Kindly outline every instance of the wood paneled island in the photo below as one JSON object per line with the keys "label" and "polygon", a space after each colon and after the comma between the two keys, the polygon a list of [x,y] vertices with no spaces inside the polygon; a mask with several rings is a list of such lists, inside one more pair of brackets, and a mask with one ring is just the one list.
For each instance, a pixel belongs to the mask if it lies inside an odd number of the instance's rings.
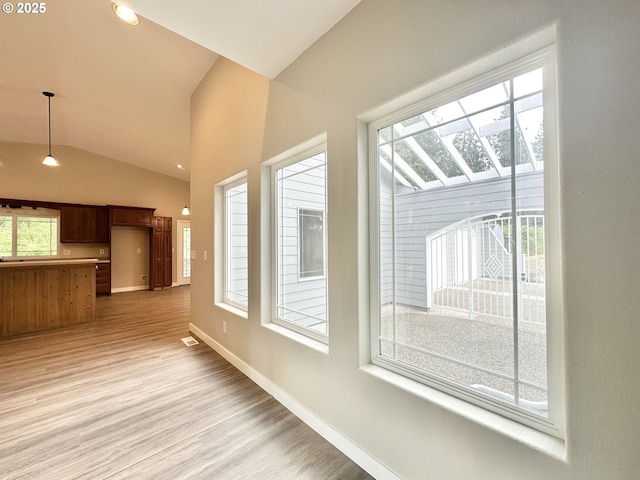
{"label": "wood paneled island", "polygon": [[96,268],[97,259],[76,259],[74,260],[11,261],[0,262],[0,338],[31,332],[67,326],[95,320]]}

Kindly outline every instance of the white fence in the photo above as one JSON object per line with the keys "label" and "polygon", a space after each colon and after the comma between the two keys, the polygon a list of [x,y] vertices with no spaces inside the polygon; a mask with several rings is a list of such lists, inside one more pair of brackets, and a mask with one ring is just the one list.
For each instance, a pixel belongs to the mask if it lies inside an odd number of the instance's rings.
{"label": "white fence", "polygon": [[[482,316],[513,319],[514,295],[517,295],[518,321],[545,325],[544,250],[544,215],[537,213],[517,214],[517,221],[512,223],[512,217],[499,214],[473,218],[454,224],[427,237],[427,304],[429,308],[438,308],[463,312],[471,318]],[[514,266],[514,256],[518,260]]]}

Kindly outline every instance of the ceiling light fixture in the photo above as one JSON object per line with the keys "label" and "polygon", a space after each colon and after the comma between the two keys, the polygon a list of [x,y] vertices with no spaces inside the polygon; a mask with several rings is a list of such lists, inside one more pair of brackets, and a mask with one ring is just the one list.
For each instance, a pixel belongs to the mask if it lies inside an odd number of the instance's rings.
{"label": "ceiling light fixture", "polygon": [[51,98],[54,94],[46,91],[41,93],[48,98],[48,155],[43,159],[42,164],[49,166],[58,166],[60,165],[56,158],[52,156],[51,149]]}
{"label": "ceiling light fixture", "polygon": [[116,3],[113,7],[114,11],[119,18],[123,21],[131,25],[138,25],[139,20],[135,12],[129,7],[125,5]]}
{"label": "ceiling light fixture", "polygon": [[181,164],[177,164],[176,167],[181,170],[186,170],[186,167]]}
{"label": "ceiling light fixture", "polygon": [[182,215],[185,216],[189,216],[190,214],[189,208],[186,204],[182,210]]}

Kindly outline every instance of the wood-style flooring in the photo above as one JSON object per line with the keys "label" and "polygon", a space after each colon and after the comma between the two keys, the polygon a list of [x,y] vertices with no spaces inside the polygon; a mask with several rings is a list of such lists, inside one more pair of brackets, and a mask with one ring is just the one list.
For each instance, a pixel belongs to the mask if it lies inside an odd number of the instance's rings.
{"label": "wood-style flooring", "polygon": [[0,479],[58,480],[69,479],[276,479],[371,479],[369,475],[298,419],[264,391],[204,343],[188,347],[179,339],[189,336],[190,304],[189,287],[176,287],[168,290],[121,293],[97,298],[97,320],[91,323],[0,340]]}

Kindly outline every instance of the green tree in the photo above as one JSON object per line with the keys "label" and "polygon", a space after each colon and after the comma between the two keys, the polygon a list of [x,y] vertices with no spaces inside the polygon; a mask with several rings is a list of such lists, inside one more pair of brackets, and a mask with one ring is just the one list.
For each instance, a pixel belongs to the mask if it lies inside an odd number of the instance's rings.
{"label": "green tree", "polygon": [[433,129],[415,135],[415,140],[427,154],[448,178],[459,176],[463,174],[463,173],[447,148],[440,139]]}
{"label": "green tree", "polygon": [[43,217],[18,217],[17,232],[17,256],[45,256],[54,255],[57,251],[57,223],[55,219]]}
{"label": "green tree", "polygon": [[13,217],[6,215],[0,215],[0,257],[8,257],[12,255],[12,227]]}
{"label": "green tree", "polygon": [[420,178],[426,182],[436,180],[435,176],[422,160],[408,144],[405,140],[402,140],[394,142],[393,146],[395,153],[399,155],[420,177]]}
{"label": "green tree", "polygon": [[492,169],[492,163],[483,146],[474,131],[470,129],[456,133],[452,143],[458,151],[469,167],[474,173],[478,173]]}
{"label": "green tree", "polygon": [[[487,140],[491,146],[502,166],[506,168],[512,166],[511,153],[511,131],[508,129],[497,133],[487,136]],[[516,160],[516,165],[528,163],[531,161],[523,135],[517,123],[515,128],[516,136],[515,148]],[[533,151],[538,161],[542,161],[543,155],[543,131],[541,126],[532,144]],[[510,110],[508,105],[502,109],[500,117],[495,120],[504,120],[510,118]]]}

